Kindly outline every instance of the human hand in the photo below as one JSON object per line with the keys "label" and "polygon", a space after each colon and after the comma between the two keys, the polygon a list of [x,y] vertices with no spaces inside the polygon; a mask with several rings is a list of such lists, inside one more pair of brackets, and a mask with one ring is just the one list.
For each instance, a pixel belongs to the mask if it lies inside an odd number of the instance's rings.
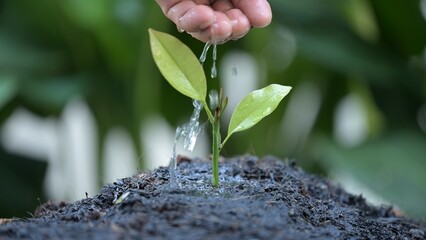
{"label": "human hand", "polygon": [[251,27],[256,27],[258,28],[267,26],[271,21],[272,15],[269,3],[265,0],[156,0],[165,15],[176,24],[177,28],[187,32],[195,38],[205,42],[210,42],[218,44],[223,43],[229,40],[235,40],[240,38],[247,34]]}

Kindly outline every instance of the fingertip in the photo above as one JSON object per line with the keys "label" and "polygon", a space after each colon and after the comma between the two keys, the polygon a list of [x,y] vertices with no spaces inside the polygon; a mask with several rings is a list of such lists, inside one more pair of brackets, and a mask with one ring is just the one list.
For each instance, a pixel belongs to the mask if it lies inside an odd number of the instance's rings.
{"label": "fingertip", "polygon": [[262,28],[268,26],[272,21],[272,15],[269,11],[269,13],[265,13],[259,16],[260,17],[253,21],[252,22],[252,26],[258,28]]}
{"label": "fingertip", "polygon": [[242,37],[247,34],[251,27],[250,21],[247,18],[239,9],[232,9],[227,11],[226,12],[226,16],[227,15],[231,22],[232,28],[232,34],[231,39],[236,40]]}
{"label": "fingertip", "polygon": [[210,27],[202,31],[190,32],[189,33],[191,36],[203,42],[210,42],[216,44],[221,44],[225,42],[231,38],[232,30],[232,26],[229,20],[229,18],[227,21],[221,17],[219,17]]}
{"label": "fingertip", "polygon": [[210,41],[208,40],[210,40],[208,36],[202,32],[188,32],[188,34],[189,34],[194,38],[200,41],[206,43]]}
{"label": "fingertip", "polygon": [[250,22],[251,26],[258,28],[264,27],[270,24],[272,20],[272,13],[271,8],[269,4],[266,0],[248,0],[244,1],[240,1],[239,5],[238,6],[241,10],[247,17]]}
{"label": "fingertip", "polygon": [[227,20],[221,19],[223,20],[217,20],[211,25],[210,30],[211,34],[210,41],[214,43],[221,43],[228,40],[232,34],[232,25],[229,19]]}
{"label": "fingertip", "polygon": [[214,13],[212,9],[204,5],[197,5],[188,10],[185,14],[180,17],[178,21],[178,27],[188,32],[192,32],[201,31],[207,28],[212,24],[213,24],[215,18]]}

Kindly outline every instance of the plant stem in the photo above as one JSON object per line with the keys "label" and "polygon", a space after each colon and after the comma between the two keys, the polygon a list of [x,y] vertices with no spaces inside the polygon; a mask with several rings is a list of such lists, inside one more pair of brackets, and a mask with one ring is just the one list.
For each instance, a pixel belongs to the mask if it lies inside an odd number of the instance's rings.
{"label": "plant stem", "polygon": [[216,113],[215,116],[212,128],[212,137],[213,135],[212,143],[212,150],[213,158],[212,160],[213,184],[216,187],[220,186],[219,185],[219,162],[218,162],[220,150],[219,147],[221,142],[220,129],[220,118],[219,118]]}
{"label": "plant stem", "polygon": [[212,114],[209,109],[208,105],[207,105],[206,101],[202,101],[203,106],[205,110],[209,120],[212,125],[214,124],[215,120],[214,116]]}

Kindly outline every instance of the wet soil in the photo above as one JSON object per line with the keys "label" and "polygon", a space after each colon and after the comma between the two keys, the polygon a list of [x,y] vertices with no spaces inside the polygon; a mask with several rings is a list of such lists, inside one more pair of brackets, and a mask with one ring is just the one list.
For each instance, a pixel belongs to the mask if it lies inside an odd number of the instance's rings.
{"label": "wet soil", "polygon": [[221,186],[216,189],[210,185],[211,171],[210,161],[193,159],[180,158],[177,181],[173,186],[169,182],[169,168],[160,168],[151,172],[138,174],[130,178],[121,179],[111,184],[104,186],[99,194],[73,203],[46,203],[36,210],[33,218],[17,219],[0,224],[0,239],[235,239],[426,239],[426,229],[425,224],[399,216],[391,207],[371,207],[362,196],[355,196],[347,193],[339,187],[332,184],[325,179],[307,174],[290,161],[281,161],[271,157],[259,159],[251,156],[243,156],[223,161],[220,165],[220,174]]}

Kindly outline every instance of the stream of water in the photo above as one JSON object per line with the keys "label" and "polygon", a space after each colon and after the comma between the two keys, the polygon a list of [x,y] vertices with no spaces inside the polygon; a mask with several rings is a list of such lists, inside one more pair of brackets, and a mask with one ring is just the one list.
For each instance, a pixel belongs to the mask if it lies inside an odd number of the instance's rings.
{"label": "stream of water", "polygon": [[213,46],[213,54],[212,52],[213,57],[213,61],[211,71],[211,78],[216,78],[217,76],[216,60],[217,58],[217,46],[215,43]]}
{"label": "stream of water", "polygon": [[216,65],[217,55],[217,44],[214,44],[207,42],[204,47],[202,53],[199,58],[199,62],[203,65],[207,57],[208,51],[213,44],[213,50],[212,53],[213,61],[211,69],[211,78],[216,78],[217,76],[217,69]]}
{"label": "stream of water", "polygon": [[202,64],[204,64],[205,60],[206,60],[207,54],[209,49],[212,44],[209,42],[208,41],[205,45],[201,55],[199,58],[199,62]]}
{"label": "stream of water", "polygon": [[183,136],[183,145],[185,150],[192,152],[195,146],[197,139],[203,128],[203,124],[200,124],[199,119],[201,110],[204,108],[201,102],[197,100],[193,100],[194,111],[188,123],[184,124],[176,128],[174,144],[171,156],[170,165],[170,181],[171,185],[174,185],[176,181],[176,177],[177,153],[176,151],[177,145]]}

